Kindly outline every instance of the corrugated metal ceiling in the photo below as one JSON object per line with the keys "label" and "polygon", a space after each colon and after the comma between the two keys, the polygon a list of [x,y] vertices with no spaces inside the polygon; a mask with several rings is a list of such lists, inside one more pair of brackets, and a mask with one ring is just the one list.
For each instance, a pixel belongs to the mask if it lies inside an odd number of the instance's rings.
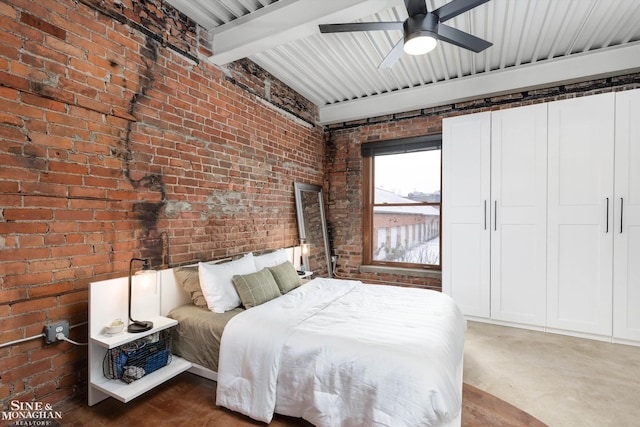
{"label": "corrugated metal ceiling", "polygon": [[[427,107],[474,97],[501,93],[563,81],[640,71],[640,0],[492,0],[447,22],[451,26],[492,42],[494,46],[477,54],[441,41],[433,52],[420,56],[404,55],[391,69],[377,69],[379,63],[402,36],[400,31],[319,34],[318,23],[385,21],[403,21],[408,16],[403,2],[390,0],[351,0],[319,2],[315,0],[168,0],[173,5],[209,30],[214,42],[213,62],[220,64],[246,56],[286,83],[320,107],[321,121],[328,123]],[[449,0],[426,0],[428,10],[435,10]],[[218,37],[222,45],[215,45]]]}

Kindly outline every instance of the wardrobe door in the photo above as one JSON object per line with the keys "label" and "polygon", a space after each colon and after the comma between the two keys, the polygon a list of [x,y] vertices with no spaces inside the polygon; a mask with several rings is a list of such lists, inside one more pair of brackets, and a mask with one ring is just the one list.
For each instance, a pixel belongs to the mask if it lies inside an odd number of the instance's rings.
{"label": "wardrobe door", "polygon": [[547,327],[555,329],[607,336],[612,335],[612,255],[614,228],[613,164],[614,160],[614,121],[615,95],[611,93],[553,102],[548,105],[548,222]]}
{"label": "wardrobe door", "polygon": [[640,119],[640,90],[616,93],[616,130],[615,153],[615,209],[613,230],[614,240],[614,338],[640,341]]}
{"label": "wardrobe door", "polygon": [[514,322],[544,327],[546,315],[546,209],[547,187],[547,104],[529,106],[492,112],[491,169],[491,319]]}
{"label": "wardrobe door", "polygon": [[443,177],[442,186],[442,270],[443,292],[453,297],[465,315],[486,318],[490,317],[490,240],[489,236],[490,170],[490,112],[443,119],[442,170]]}

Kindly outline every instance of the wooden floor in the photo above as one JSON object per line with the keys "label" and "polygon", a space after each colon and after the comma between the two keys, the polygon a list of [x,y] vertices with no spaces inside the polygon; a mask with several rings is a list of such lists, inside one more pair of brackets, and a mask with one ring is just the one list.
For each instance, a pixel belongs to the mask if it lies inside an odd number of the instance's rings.
{"label": "wooden floor", "polygon": [[[215,382],[188,373],[184,373],[126,404],[111,398],[91,407],[86,404],[86,400],[71,402],[59,409],[62,413],[61,426],[95,427],[104,426],[130,427],[191,426],[234,427],[257,426],[264,426],[265,424],[215,405]],[[466,384],[463,391],[463,427],[510,427],[525,426],[540,427],[545,426],[534,418],[501,400]],[[276,415],[270,426],[278,427],[289,426],[312,426],[304,420]]]}

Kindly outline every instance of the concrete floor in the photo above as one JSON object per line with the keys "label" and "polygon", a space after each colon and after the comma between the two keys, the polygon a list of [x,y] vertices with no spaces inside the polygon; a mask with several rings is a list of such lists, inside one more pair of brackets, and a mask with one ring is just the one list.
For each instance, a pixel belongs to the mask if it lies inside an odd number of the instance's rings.
{"label": "concrete floor", "polygon": [[623,427],[640,426],[640,347],[635,347],[474,322],[468,322],[465,347],[464,382],[494,395],[514,405],[552,427]]}

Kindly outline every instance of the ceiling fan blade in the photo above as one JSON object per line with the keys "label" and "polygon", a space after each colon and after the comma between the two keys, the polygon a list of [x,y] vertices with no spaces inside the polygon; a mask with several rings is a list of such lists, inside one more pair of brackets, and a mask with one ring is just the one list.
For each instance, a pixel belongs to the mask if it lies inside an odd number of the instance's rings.
{"label": "ceiling fan blade", "polygon": [[454,0],[450,2],[432,12],[440,17],[440,22],[444,22],[457,16],[463,13],[489,1],[490,0]]}
{"label": "ceiling fan blade", "polygon": [[390,68],[399,60],[403,53],[404,38],[401,38],[399,41],[391,50],[386,56],[382,62],[378,65],[377,69],[386,69]]}
{"label": "ceiling fan blade", "polygon": [[404,0],[405,5],[409,16],[412,16],[422,14],[427,15],[427,10],[425,0]]}
{"label": "ceiling fan blade", "polygon": [[474,36],[468,33],[459,30],[444,24],[438,24],[438,39],[455,45],[472,51],[478,53],[493,45],[492,43]]}
{"label": "ceiling fan blade", "polygon": [[320,33],[353,32],[351,31],[375,31],[398,30],[403,30],[403,22],[360,22],[354,23],[332,24],[323,24],[319,25]]}

